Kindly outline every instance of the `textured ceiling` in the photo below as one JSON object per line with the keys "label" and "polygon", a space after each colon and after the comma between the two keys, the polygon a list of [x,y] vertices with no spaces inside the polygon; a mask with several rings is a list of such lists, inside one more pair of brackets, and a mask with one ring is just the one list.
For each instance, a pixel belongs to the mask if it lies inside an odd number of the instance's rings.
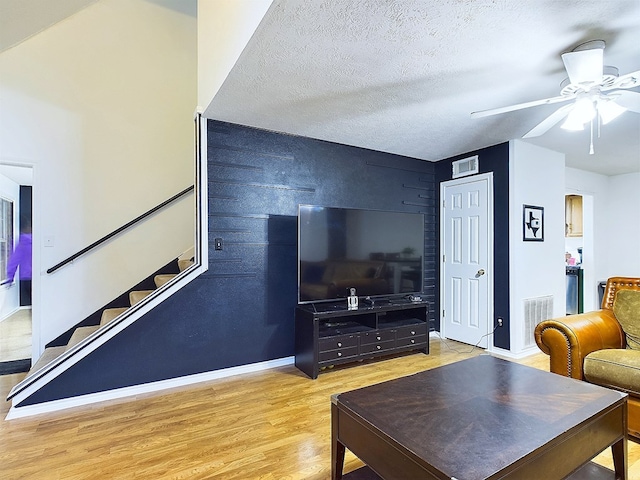
{"label": "textured ceiling", "polygon": [[[437,0],[274,0],[267,14],[205,114],[211,118],[434,161],[520,137],[559,106],[547,105],[486,118],[470,119],[470,112],[559,95],[561,81],[566,77],[560,54],[589,39],[606,40],[605,64],[617,66],[622,74],[640,70],[640,1],[632,0],[463,0],[444,2]],[[557,126],[542,137],[527,141],[566,153],[567,165],[608,175],[640,171],[640,114],[626,113],[604,128],[595,142],[595,155],[589,155],[589,132],[566,133]]]}

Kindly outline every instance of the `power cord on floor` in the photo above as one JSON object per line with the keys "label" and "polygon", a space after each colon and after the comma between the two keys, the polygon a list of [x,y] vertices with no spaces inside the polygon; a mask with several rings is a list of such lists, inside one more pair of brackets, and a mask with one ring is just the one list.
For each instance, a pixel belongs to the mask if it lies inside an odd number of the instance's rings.
{"label": "power cord on floor", "polygon": [[460,354],[464,354],[473,353],[474,349],[477,348],[484,338],[489,336],[493,334],[500,325],[498,323],[491,332],[481,336],[477,343],[473,346],[467,351],[463,351],[453,348],[440,336],[439,332],[433,330],[433,331],[439,339],[442,344],[448,349],[456,353]]}

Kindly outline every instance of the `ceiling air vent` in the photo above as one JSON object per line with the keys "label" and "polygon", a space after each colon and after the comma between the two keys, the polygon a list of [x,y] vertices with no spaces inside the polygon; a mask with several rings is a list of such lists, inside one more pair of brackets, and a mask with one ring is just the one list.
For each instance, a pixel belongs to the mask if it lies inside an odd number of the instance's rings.
{"label": "ceiling air vent", "polygon": [[478,164],[478,156],[476,155],[474,156],[459,160],[453,162],[452,167],[452,178],[456,178],[474,174],[478,173],[479,169]]}

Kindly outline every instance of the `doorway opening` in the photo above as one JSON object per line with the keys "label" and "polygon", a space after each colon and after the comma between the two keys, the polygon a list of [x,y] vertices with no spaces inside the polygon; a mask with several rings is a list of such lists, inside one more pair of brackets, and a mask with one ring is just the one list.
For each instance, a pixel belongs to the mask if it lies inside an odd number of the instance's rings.
{"label": "doorway opening", "polygon": [[566,294],[567,314],[573,314],[599,309],[598,292],[598,280],[595,275],[594,242],[593,216],[594,208],[594,196],[575,191],[570,191],[565,194],[565,238]]}
{"label": "doorway opening", "polygon": [[0,214],[0,276],[2,280],[0,287],[0,374],[8,374],[28,371],[31,365],[33,346],[32,308],[31,295],[31,265],[32,261],[31,242],[33,167],[0,163],[0,196],[2,207]]}

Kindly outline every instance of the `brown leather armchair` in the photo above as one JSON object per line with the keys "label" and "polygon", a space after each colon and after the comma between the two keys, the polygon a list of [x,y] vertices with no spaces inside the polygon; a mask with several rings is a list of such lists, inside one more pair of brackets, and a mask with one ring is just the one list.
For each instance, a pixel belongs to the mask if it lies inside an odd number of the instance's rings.
{"label": "brown leather armchair", "polygon": [[[621,326],[614,314],[613,307],[616,293],[623,289],[640,290],[640,278],[613,277],[608,279],[602,303],[601,310],[543,321],[535,328],[535,340],[540,349],[550,356],[550,371],[564,376],[587,381],[584,374],[585,357],[591,353],[606,349],[626,349],[626,338]],[[628,393],[628,418],[629,434],[640,440],[640,388],[617,388]],[[608,383],[607,387],[616,388]],[[602,384],[605,382],[593,382]]]}

